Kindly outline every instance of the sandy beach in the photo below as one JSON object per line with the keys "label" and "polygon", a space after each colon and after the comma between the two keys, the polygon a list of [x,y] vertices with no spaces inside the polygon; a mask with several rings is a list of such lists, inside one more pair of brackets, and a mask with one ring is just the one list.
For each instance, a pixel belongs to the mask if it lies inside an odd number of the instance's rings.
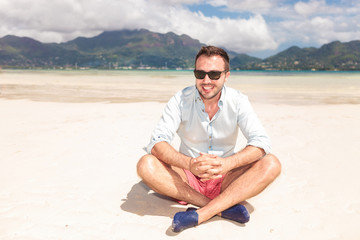
{"label": "sandy beach", "polygon": [[[21,239],[158,239],[246,239],[356,240],[360,238],[360,179],[359,175],[360,117],[360,75],[350,76],[355,85],[325,85],[328,75],[316,75],[322,81],[311,89],[301,86],[275,85],[278,87],[261,85],[263,80],[281,78],[277,76],[248,76],[244,84],[229,80],[229,86],[236,87],[248,94],[258,115],[272,140],[273,153],[280,159],[283,168],[280,177],[260,195],[248,200],[247,206],[251,213],[251,221],[244,225],[216,217],[197,227],[175,234],[170,230],[173,214],[187,208],[150,190],[136,175],[136,163],[144,153],[143,146],[147,144],[152,130],[159,118],[166,102],[172,94],[195,81],[188,75],[161,75],[153,73],[119,75],[114,73],[93,73],[9,72],[3,71],[0,75],[0,239],[8,240]],[[238,150],[246,143],[240,136],[237,146]],[[250,84],[256,77],[258,86]],[[294,76],[290,79],[300,80],[301,76]],[[174,140],[174,146],[178,146],[178,139]]]}

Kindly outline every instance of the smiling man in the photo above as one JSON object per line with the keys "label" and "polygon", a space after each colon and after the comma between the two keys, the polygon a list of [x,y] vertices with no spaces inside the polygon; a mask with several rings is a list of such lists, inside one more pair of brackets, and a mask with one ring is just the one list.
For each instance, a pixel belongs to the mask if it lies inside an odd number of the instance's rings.
{"label": "smiling man", "polygon": [[[190,208],[186,211],[176,213],[173,220],[172,227],[173,231],[178,232],[206,221],[216,215],[242,223],[248,222],[250,217],[248,210],[240,203],[260,193],[280,174],[281,166],[278,160],[270,151],[270,141],[264,129],[252,108],[246,96],[234,89],[224,86],[230,75],[229,56],[223,49],[211,46],[201,48],[196,57],[194,74],[196,79],[195,86],[188,87],[180,91],[170,99],[159,122],[154,130],[149,144],[147,148],[148,154],[142,157],[138,162],[137,169],[139,175],[147,185],[157,192],[175,199],[180,203],[190,203],[200,208]],[[247,144],[245,148],[235,153],[235,145],[240,130],[247,140]],[[175,133],[179,135],[181,142],[179,152],[170,145]]]}

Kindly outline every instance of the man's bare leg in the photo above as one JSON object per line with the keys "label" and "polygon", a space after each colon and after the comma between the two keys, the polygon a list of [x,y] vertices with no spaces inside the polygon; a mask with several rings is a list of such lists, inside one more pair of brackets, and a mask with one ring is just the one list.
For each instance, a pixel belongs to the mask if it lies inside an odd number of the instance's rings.
{"label": "man's bare leg", "polygon": [[198,216],[198,224],[207,220],[229,208],[258,194],[262,191],[279,175],[281,167],[279,162],[276,157],[270,154],[258,161],[250,165],[229,172],[224,179],[222,186],[222,192],[219,196],[212,200],[197,192],[188,185],[186,176],[182,169],[172,168],[167,165],[152,155],[144,155],[139,161],[137,168],[139,175],[150,188],[159,193],[176,199],[183,200],[192,204],[201,207],[197,210]]}
{"label": "man's bare leg", "polygon": [[137,165],[137,170],[138,174],[148,186],[156,192],[173,198],[187,202],[200,207],[204,206],[210,202],[210,199],[195,190],[188,185],[188,181],[186,175],[182,169],[170,166],[157,159],[154,155],[144,155],[139,161]]}
{"label": "man's bare leg", "polygon": [[244,168],[235,169],[228,174],[224,179],[221,194],[203,207],[197,210],[198,216],[199,216],[198,221],[199,224],[209,219],[227,209],[239,203],[259,194],[261,192],[280,174],[281,168],[280,162],[278,160],[274,155],[270,154],[260,160],[252,164],[249,168],[244,171]]}

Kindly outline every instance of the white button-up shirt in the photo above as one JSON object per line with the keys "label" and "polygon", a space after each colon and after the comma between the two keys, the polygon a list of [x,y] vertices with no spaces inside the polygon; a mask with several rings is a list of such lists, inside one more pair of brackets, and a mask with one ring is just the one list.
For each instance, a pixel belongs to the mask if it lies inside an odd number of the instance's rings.
{"label": "white button-up shirt", "polygon": [[250,145],[261,148],[268,154],[270,151],[270,141],[263,127],[252,108],[247,96],[234,89],[224,86],[222,90],[220,99],[218,103],[219,109],[213,118],[210,120],[208,115],[205,111],[205,106],[195,86],[190,86],[178,92],[170,99],[165,108],[162,116],[152,133],[150,142],[146,149],[149,154],[156,143],[164,141],[170,144],[176,132],[179,136],[181,141],[179,152],[191,157],[195,157],[199,156],[199,152],[208,153],[212,153],[222,157],[230,156],[233,154],[239,131],[240,130],[247,140],[247,145]]}

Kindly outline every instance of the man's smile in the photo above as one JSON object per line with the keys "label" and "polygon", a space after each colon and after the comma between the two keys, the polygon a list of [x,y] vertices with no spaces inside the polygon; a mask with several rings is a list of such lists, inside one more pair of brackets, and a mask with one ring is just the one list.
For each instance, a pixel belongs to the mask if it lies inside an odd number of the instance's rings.
{"label": "man's smile", "polygon": [[202,88],[206,91],[211,91],[214,87],[215,86],[207,85],[203,85]]}

